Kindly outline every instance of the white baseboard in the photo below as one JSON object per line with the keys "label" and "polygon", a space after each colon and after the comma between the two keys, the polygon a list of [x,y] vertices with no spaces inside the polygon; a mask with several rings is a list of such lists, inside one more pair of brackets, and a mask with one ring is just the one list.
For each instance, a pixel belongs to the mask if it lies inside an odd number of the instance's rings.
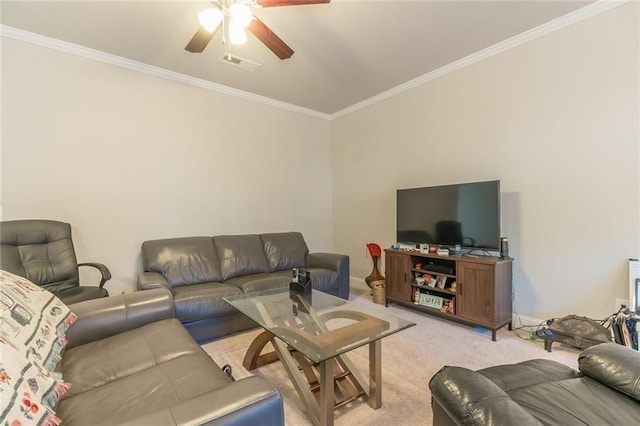
{"label": "white baseboard", "polygon": [[361,283],[366,285],[366,282],[364,278],[357,277],[351,276],[350,277],[350,282],[352,283],[356,282]]}
{"label": "white baseboard", "polygon": [[514,312],[512,316],[512,322],[513,328],[526,327],[532,327],[536,328],[540,325],[546,325],[546,319],[542,319],[521,315]]}

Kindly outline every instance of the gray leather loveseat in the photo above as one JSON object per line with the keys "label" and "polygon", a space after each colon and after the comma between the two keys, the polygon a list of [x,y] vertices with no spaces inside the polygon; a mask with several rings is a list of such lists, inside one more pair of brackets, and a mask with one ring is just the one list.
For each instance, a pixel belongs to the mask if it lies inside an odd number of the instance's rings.
{"label": "gray leather loveseat", "polygon": [[443,425],[623,425],[638,424],[640,417],[640,353],[627,347],[612,343],[603,343],[584,350],[579,356],[579,372],[555,361],[538,359],[507,365],[500,365],[476,371],[460,367],[443,367],[431,380],[429,385],[432,395],[433,425]]}
{"label": "gray leather loveseat", "polygon": [[226,296],[287,287],[291,279],[292,268],[304,268],[310,271],[313,288],[347,299],[349,295],[349,258],[345,255],[329,253],[310,253],[302,234],[298,232],[240,235],[202,236],[145,241],[141,248],[143,271],[138,278],[138,290],[144,290],[161,287],[170,290],[174,299],[176,316],[196,339],[201,342],[242,330],[256,327],[255,323],[239,313],[222,299]]}
{"label": "gray leather loveseat", "polygon": [[284,417],[281,395],[267,380],[259,376],[249,377],[233,382],[200,347],[175,317],[171,295],[166,290],[158,289],[152,291],[138,292],[82,302],[68,306],[79,318],[67,331],[68,343],[58,367],[66,382],[72,383],[69,392],[57,403],[56,412],[66,426],[133,425],[284,425]]}

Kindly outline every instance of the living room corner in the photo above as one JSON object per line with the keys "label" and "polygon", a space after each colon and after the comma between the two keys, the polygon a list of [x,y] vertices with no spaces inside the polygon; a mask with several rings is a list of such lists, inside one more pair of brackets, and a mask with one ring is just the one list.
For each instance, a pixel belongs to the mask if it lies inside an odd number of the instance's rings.
{"label": "living room corner", "polygon": [[[522,424],[627,424],[640,417],[640,353],[618,344],[611,324],[617,312],[638,319],[630,303],[629,260],[640,256],[640,1],[485,2],[294,1],[295,9],[273,0],[250,1],[256,22],[269,23],[296,51],[285,60],[251,29],[246,47],[227,45],[229,11],[203,53],[184,52],[186,42],[210,37],[198,26],[197,11],[243,2],[166,2],[147,12],[139,2],[83,4],[68,17],[71,24],[94,7],[106,13],[92,25],[56,25],[44,11],[72,11],[73,2],[7,2],[2,4],[0,180],[0,392],[13,392],[12,406],[0,404],[0,423],[12,416],[28,424],[70,425],[213,424],[309,425]],[[497,181],[499,233],[490,247],[465,246],[461,257],[452,244],[442,256],[399,244],[397,191]],[[443,314],[428,315],[418,296],[376,298],[364,278],[371,272],[370,241],[381,246],[379,273],[405,293],[423,293],[422,260],[466,261],[484,266],[469,273],[488,273],[489,291],[503,291],[500,308],[483,306],[488,318],[509,311],[493,325]],[[406,28],[394,27],[398,35],[412,35],[412,21],[422,34],[395,51],[379,40],[376,50],[331,35],[346,25],[364,4],[371,7],[371,19],[406,16]],[[547,343],[541,335],[553,321],[573,314],[607,327],[608,342],[596,345],[584,338]],[[444,273],[441,291],[455,310],[462,273],[458,266]],[[262,69],[253,73],[231,68],[217,57],[224,49],[229,59],[260,58]],[[363,90],[423,62],[441,64],[373,91]],[[401,279],[384,260],[386,251],[405,257]],[[386,59],[370,70],[366,57],[384,49]],[[135,40],[132,21],[149,13]],[[508,256],[499,254],[499,236],[508,238]],[[452,21],[420,20],[429,11]],[[97,30],[116,22],[122,34]],[[471,40],[463,37],[477,26],[486,29]],[[521,31],[517,21],[539,22]],[[311,47],[320,41],[333,56]],[[443,29],[447,37],[422,38]],[[81,286],[90,286],[89,296],[79,296]],[[129,5],[128,19],[115,18]]]}
{"label": "living room corner", "polygon": [[518,46],[332,121],[334,238],[336,248],[352,256],[354,276],[365,277],[371,270],[363,248],[368,241],[376,241],[386,248],[395,242],[395,196],[398,189],[450,184],[497,179],[501,180],[502,235],[508,237],[514,264],[514,313],[541,320],[576,313],[600,319],[616,310],[615,299],[628,299],[628,262],[640,248],[640,211],[638,162],[640,134],[637,123],[640,101],[638,94],[638,5],[635,1]]}

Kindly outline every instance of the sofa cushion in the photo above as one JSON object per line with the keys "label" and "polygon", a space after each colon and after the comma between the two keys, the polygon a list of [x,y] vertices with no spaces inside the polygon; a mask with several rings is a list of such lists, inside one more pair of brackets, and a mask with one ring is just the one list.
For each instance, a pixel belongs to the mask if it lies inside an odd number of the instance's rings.
{"label": "sofa cushion", "polygon": [[239,276],[261,273],[270,271],[269,264],[266,257],[262,243],[258,235],[228,235],[213,237],[220,261],[223,281]]}
{"label": "sofa cushion", "polygon": [[[291,274],[289,270],[284,270],[270,273],[256,274],[233,278],[225,283],[239,288],[244,293],[249,293],[287,287],[291,280]],[[335,295],[337,294],[337,273],[328,269],[318,268],[304,268],[310,272],[312,289],[318,290]]]}
{"label": "sofa cushion", "polygon": [[531,386],[549,381],[557,380],[561,380],[579,377],[579,373],[573,369],[556,361],[543,359],[534,359],[525,361],[520,363],[500,365],[486,368],[478,371],[502,389],[507,392],[517,388]]}
{"label": "sofa cushion", "polygon": [[225,283],[239,288],[244,293],[250,293],[288,287],[288,285],[291,280],[291,275],[289,271],[280,271],[280,272],[256,274],[233,278]]}
{"label": "sofa cushion", "polygon": [[220,264],[213,241],[210,237],[187,237],[185,238],[176,238],[147,241],[143,242],[141,251],[144,271],[157,272],[164,276],[170,286],[174,287],[182,285],[196,284],[206,282],[222,282]]}
{"label": "sofa cushion", "polygon": [[[70,397],[60,401],[57,412],[67,426],[82,425],[116,425],[162,410],[224,386],[232,382],[203,350],[198,353],[187,353],[183,355],[135,373],[131,373],[121,379]],[[171,340],[166,337],[157,337],[158,340]]]}
{"label": "sofa cushion", "polygon": [[176,317],[183,323],[198,320],[223,316],[236,312],[234,308],[221,298],[228,296],[232,296],[241,294],[241,292],[237,287],[223,283],[203,283],[186,286],[182,286],[174,288],[174,300]]}
{"label": "sofa cushion", "polygon": [[79,394],[124,378],[177,358],[188,355],[199,354],[202,350],[177,319],[173,318],[155,322],[108,337],[71,348],[66,350],[60,365],[63,376],[66,381],[72,384],[68,396]]}
{"label": "sofa cushion", "polygon": [[612,425],[637,424],[637,420],[640,416],[640,404],[636,401],[589,377],[580,377],[572,379],[554,380],[530,386],[522,387],[507,392],[510,398],[537,419],[540,423],[548,425]]}
{"label": "sofa cushion", "polygon": [[278,271],[288,269],[305,267],[306,257],[309,252],[308,248],[301,233],[297,232],[287,232],[285,233],[269,233],[260,235],[269,264],[271,271]]}

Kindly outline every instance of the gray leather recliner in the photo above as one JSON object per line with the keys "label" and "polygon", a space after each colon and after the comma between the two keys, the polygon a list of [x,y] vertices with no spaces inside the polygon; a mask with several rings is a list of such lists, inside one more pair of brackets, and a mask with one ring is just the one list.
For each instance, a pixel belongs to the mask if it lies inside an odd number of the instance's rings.
{"label": "gray leather recliner", "polygon": [[[87,300],[105,297],[109,295],[103,284],[111,278],[110,270],[103,264],[94,262],[78,264],[72,240],[70,224],[58,221],[57,220],[17,220],[0,222],[0,269],[4,270],[23,277],[53,293],[67,305]],[[88,266],[98,269],[101,274],[101,280],[98,286],[80,286],[79,277],[79,266]]]}
{"label": "gray leather recliner", "polygon": [[527,425],[616,425],[637,424],[640,417],[640,353],[627,347],[610,342],[592,346],[584,350],[578,357],[579,372],[559,362],[546,359],[533,359],[514,364],[498,365],[475,371],[455,366],[445,366],[430,379],[429,386],[432,396],[433,424],[437,426],[454,425]]}
{"label": "gray leather recliner", "polygon": [[195,341],[175,317],[172,295],[164,288],[86,301],[68,306],[79,317],[66,333],[68,342],[57,369],[71,386],[67,393],[59,400],[55,410],[65,426],[134,426],[257,425],[284,426],[283,397],[267,379],[256,375],[233,381]]}

